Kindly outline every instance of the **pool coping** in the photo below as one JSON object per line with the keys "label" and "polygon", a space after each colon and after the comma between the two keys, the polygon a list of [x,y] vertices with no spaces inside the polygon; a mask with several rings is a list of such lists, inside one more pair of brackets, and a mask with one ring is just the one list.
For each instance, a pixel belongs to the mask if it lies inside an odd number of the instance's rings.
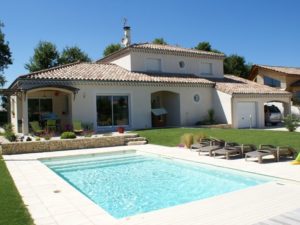
{"label": "pool coping", "polygon": [[[215,224],[222,221],[222,224],[232,224],[243,221],[243,224],[251,224],[268,219],[284,212],[290,211],[300,207],[300,183],[299,167],[290,165],[286,162],[259,164],[255,162],[246,162],[242,159],[228,160],[203,156],[198,157],[197,153],[181,148],[174,148],[148,144],[141,146],[122,146],[105,148],[52,152],[34,153],[15,155],[5,155],[3,157],[20,193],[32,216],[36,225],[69,224],[75,225],[100,224],[126,224],[131,225],[144,224],[153,224],[157,225],[162,224],[186,224]],[[276,177],[280,177],[280,185],[276,181],[202,200],[196,201],[137,215],[121,219],[115,219],[104,210],[70,185],[37,159],[65,156],[132,150],[133,149],[142,152],[197,162],[264,175]],[[231,213],[234,208],[234,215]]]}

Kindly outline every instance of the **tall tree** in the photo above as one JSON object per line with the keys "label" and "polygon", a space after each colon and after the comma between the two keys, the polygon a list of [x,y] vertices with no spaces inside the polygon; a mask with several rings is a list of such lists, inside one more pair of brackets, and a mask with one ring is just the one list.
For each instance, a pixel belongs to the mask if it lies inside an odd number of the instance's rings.
{"label": "tall tree", "polygon": [[6,40],[5,42],[5,36],[3,32],[2,31],[2,27],[3,29],[4,25],[0,20],[0,86],[2,86],[5,84],[6,80],[4,74],[3,75],[4,69],[5,69],[9,66],[8,65],[12,64],[11,52],[10,51],[9,44]]}
{"label": "tall tree", "polygon": [[53,43],[44,41],[40,41],[36,48],[34,49],[34,53],[33,57],[30,58],[30,62],[26,64],[25,63],[25,68],[32,72],[38,71],[43,69],[47,69],[58,65],[59,56],[59,52],[58,52],[56,47]]}
{"label": "tall tree", "polygon": [[234,54],[227,56],[224,61],[224,73],[227,74],[231,74],[245,78],[247,78],[249,74],[251,66],[250,64],[246,64],[244,57]]}
{"label": "tall tree", "polygon": [[103,53],[104,56],[107,56],[115,52],[120,50],[122,48],[120,44],[112,44],[108,45],[105,49]]}
{"label": "tall tree", "polygon": [[79,47],[75,46],[73,47],[65,47],[61,53],[59,58],[58,62],[60,65],[65,64],[72,63],[77,61],[86,62],[90,62],[91,60],[86,53],[82,51]]}
{"label": "tall tree", "polygon": [[216,49],[214,49],[212,48],[210,43],[205,41],[203,42],[199,42],[198,44],[194,49],[205,51],[208,51],[218,53],[222,53],[222,52]]}
{"label": "tall tree", "polygon": [[198,50],[208,51],[212,51],[211,44],[208,42],[199,42],[197,46],[194,48]]}
{"label": "tall tree", "polygon": [[151,42],[154,44],[158,44],[165,45],[169,44],[162,38],[156,38]]}

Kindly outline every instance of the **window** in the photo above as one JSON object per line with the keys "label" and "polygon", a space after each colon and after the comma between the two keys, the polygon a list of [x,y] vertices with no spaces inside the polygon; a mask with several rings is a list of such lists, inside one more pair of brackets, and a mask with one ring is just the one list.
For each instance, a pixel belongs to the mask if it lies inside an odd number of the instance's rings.
{"label": "window", "polygon": [[146,71],[153,72],[160,72],[161,70],[161,59],[152,58],[148,58],[146,61]]}
{"label": "window", "polygon": [[278,80],[274,79],[270,77],[264,76],[264,84],[272,87],[281,87],[281,82]]}
{"label": "window", "polygon": [[185,65],[184,61],[180,61],[179,63],[179,67],[182,68],[186,67],[185,66]]}
{"label": "window", "polygon": [[128,96],[97,96],[96,105],[97,103],[97,125],[100,126],[114,126],[125,125],[129,125],[129,111],[128,100]]}
{"label": "window", "polygon": [[38,121],[41,119],[41,115],[45,113],[51,113],[53,112],[53,108],[52,99],[50,98],[40,98],[42,99],[36,98],[32,98],[34,99],[28,99],[28,113],[29,121]]}
{"label": "window", "polygon": [[212,75],[212,63],[201,63],[200,67],[200,71],[201,75]]}

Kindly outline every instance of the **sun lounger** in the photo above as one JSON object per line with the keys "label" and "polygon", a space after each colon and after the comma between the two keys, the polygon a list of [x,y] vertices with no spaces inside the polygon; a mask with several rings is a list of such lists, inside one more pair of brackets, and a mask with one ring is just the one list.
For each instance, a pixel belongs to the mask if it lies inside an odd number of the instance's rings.
{"label": "sun lounger", "polygon": [[194,148],[194,151],[196,151],[200,154],[199,155],[202,153],[208,153],[210,157],[211,155],[212,157],[212,153],[216,150],[220,149],[220,148],[224,147],[225,143],[226,142],[222,140],[212,139],[211,139],[209,143],[206,143],[201,145],[197,145],[197,144],[190,147]]}
{"label": "sun lounger", "polygon": [[213,154],[215,158],[218,155],[224,155],[227,160],[233,155],[242,155],[242,149],[240,145],[236,143],[232,142],[228,143],[226,143],[224,147],[220,149],[214,151]]}
{"label": "sun lounger", "polygon": [[[245,155],[245,161],[247,161],[247,158],[258,158],[258,162],[261,163],[262,163],[263,157],[266,156],[274,156],[274,153],[272,151],[268,150],[255,150],[257,151],[247,152]],[[276,161],[276,156],[275,159]]]}
{"label": "sun lounger", "polygon": [[261,163],[263,162],[263,157],[266,156],[273,156],[275,161],[277,160],[277,150],[276,146],[272,145],[268,145],[262,144],[264,145],[259,145],[259,148],[257,149],[258,150],[252,151],[245,153],[245,159],[247,162],[247,158],[258,158],[258,162]]}
{"label": "sun lounger", "polygon": [[277,161],[281,160],[279,159],[283,157],[285,158],[288,157],[294,159],[296,157],[297,153],[297,151],[291,147],[289,146],[279,146],[276,148],[277,149],[272,151],[276,151],[276,157]]}

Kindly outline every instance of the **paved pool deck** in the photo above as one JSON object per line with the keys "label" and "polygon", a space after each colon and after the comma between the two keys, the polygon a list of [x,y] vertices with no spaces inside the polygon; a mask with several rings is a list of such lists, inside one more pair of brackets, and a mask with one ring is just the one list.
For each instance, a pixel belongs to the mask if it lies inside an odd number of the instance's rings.
{"label": "paved pool deck", "polygon": [[[37,153],[14,155],[4,155],[3,157],[21,195],[25,204],[28,208],[36,225],[142,225],[211,225],[220,224],[225,225],[244,224],[257,224],[288,212],[294,211],[300,208],[300,166],[294,166],[287,162],[276,162],[268,161],[262,164],[252,161],[246,161],[242,159],[236,159],[228,160],[199,155],[184,148],[174,148],[148,144],[139,146],[123,146],[107,148],[74,150],[54,152]],[[124,150],[136,150],[140,152],[153,153],[163,156],[181,159],[260,174],[274,177],[274,181],[253,187],[205,199],[121,219],[115,219],[104,210],[74,188],[39,161],[38,159],[43,158],[110,152],[122,151]]]}

